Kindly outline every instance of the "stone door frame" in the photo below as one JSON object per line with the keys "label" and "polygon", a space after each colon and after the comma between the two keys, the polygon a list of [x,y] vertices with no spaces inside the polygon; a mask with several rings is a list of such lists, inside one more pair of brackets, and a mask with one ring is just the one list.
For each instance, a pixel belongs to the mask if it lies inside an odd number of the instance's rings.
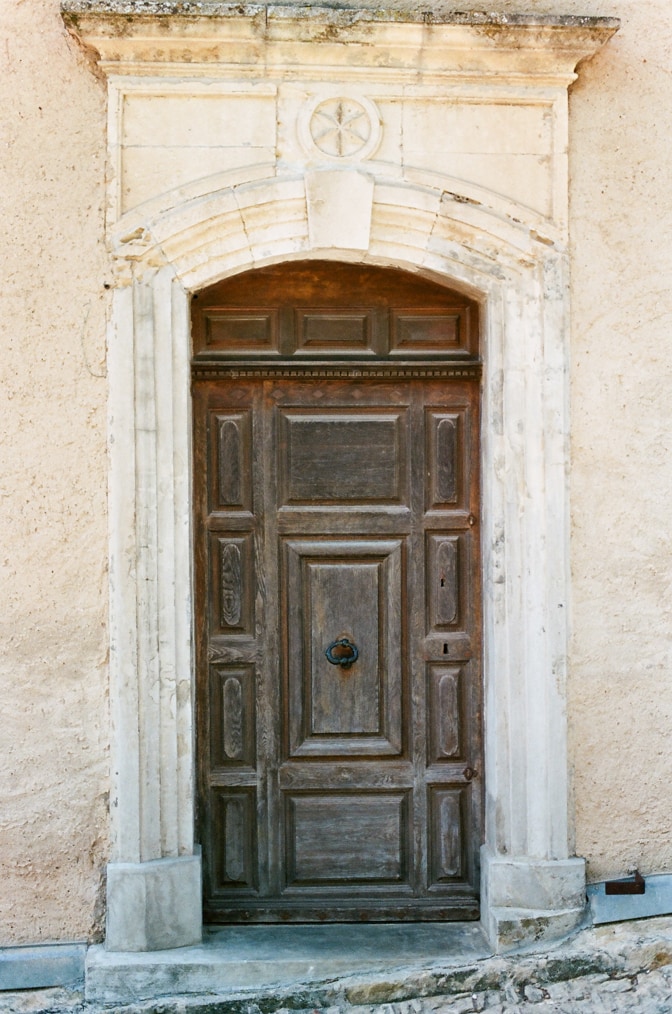
{"label": "stone door frame", "polygon": [[[573,856],[569,808],[565,689],[570,601],[568,498],[569,444],[567,186],[567,88],[578,60],[594,52],[618,27],[607,19],[501,19],[461,16],[437,26],[375,22],[365,25],[368,45],[377,32],[383,49],[403,40],[402,58],[415,33],[425,40],[423,60],[436,58],[463,73],[465,43],[486,76],[506,74],[506,87],[523,101],[534,91],[548,104],[553,120],[554,153],[550,167],[553,215],[543,219],[441,172],[412,173],[347,159],[286,167],[253,165],[207,180],[207,187],[186,185],[119,217],[118,187],[111,183],[109,238],[116,267],[109,332],[110,692],[112,723],[112,861],[108,867],[107,948],[138,952],[185,945],[201,940],[200,858],[194,840],[194,761],[190,450],[190,294],[245,269],[301,258],[333,259],[406,269],[464,291],[481,303],[484,370],[482,416],[482,544],[484,611],[484,741],[486,798],[481,890],[482,921],[495,949],[570,931],[581,918],[585,903],[585,862]],[[115,0],[89,5],[70,0],[64,4],[68,26],[99,53],[109,80],[109,142],[113,165],[120,145],[120,96],[152,79],[157,96],[171,91],[160,79],[175,72],[163,18],[130,19],[114,34]],[[179,46],[195,53],[223,34],[239,49],[246,16],[228,15],[222,23],[215,16],[188,41],[189,24],[175,17]],[[292,35],[292,17],[301,35],[307,13],[276,14],[281,49]],[[268,15],[260,44],[271,62],[274,43]],[[359,20],[346,24],[332,11],[336,33],[362,32]],[[371,80],[380,72],[372,59]]]}
{"label": "stone door frame", "polygon": [[[570,856],[564,685],[569,603],[567,481],[568,436],[564,259],[538,241],[537,257],[521,265],[518,246],[510,246],[493,279],[490,261],[463,264],[459,248],[428,256],[424,242],[413,257],[361,255],[362,262],[416,270],[479,295],[483,309],[484,388],[482,422],[486,838],[483,850],[482,911],[492,939],[511,943],[520,930],[502,928],[502,922],[522,924],[522,910],[534,910],[537,921],[567,932],[576,922],[584,906],[584,863]],[[115,290],[110,351],[111,663],[115,769],[114,815],[116,860],[108,869],[108,948],[122,950],[153,949],[201,939],[200,867],[193,840],[194,775],[193,672],[191,620],[190,367],[189,291],[173,265],[144,272],[142,278]],[[352,250],[305,246],[302,257],[351,259]],[[203,265],[199,288],[227,273],[225,259]],[[271,259],[251,258],[248,267],[296,256],[291,235]],[[285,222],[291,198],[266,203],[271,220]],[[408,223],[407,192],[397,218]]]}

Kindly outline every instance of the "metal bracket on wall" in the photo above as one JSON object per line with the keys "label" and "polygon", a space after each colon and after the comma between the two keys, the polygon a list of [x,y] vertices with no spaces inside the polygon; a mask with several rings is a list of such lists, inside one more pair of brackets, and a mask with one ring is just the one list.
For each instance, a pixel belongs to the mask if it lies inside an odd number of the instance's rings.
{"label": "metal bracket on wall", "polygon": [[646,882],[638,870],[634,870],[634,879],[630,880],[617,880],[605,882],[605,895],[631,895],[644,894],[646,891]]}

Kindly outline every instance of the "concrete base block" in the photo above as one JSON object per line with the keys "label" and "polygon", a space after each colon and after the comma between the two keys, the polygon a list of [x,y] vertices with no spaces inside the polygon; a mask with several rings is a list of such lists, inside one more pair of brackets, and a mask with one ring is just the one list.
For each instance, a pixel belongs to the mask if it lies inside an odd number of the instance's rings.
{"label": "concrete base block", "polygon": [[23,946],[0,948],[0,990],[38,989],[77,984],[83,980],[86,950],[86,944],[82,943]]}
{"label": "concrete base block", "polygon": [[561,938],[576,929],[584,917],[586,906],[585,863],[584,859],[544,860],[495,856],[486,847],[482,851],[482,924],[495,953],[538,942]]}
{"label": "concrete base block", "polygon": [[140,863],[109,863],[107,870],[107,925],[105,946],[109,951],[142,952],[182,947],[200,943],[202,934],[201,867],[200,856],[184,856]]}

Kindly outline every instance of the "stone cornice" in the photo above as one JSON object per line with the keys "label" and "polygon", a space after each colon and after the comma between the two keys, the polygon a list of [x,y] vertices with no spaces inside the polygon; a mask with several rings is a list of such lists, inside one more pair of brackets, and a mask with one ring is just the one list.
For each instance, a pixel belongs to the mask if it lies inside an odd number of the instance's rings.
{"label": "stone cornice", "polygon": [[425,72],[452,77],[480,78],[502,75],[569,83],[579,62],[593,54],[618,30],[619,22],[616,18],[485,13],[423,12],[401,6],[382,9],[277,5],[240,5],[200,0],[62,0],[63,19],[70,30],[97,53],[102,67],[109,74],[139,73],[166,76],[177,70],[190,76],[211,75],[213,64],[243,72],[248,68],[258,72],[260,61],[267,71],[303,76],[331,63],[342,64],[342,45],[347,44],[357,52],[357,65],[376,69],[381,75]]}

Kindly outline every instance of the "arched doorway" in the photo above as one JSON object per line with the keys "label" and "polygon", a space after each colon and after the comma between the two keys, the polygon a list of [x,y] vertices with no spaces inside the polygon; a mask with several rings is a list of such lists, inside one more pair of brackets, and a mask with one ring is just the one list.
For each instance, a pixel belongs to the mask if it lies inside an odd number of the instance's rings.
{"label": "arched doorway", "polygon": [[192,303],[199,831],[204,853],[205,916],[208,921],[420,920],[477,918],[482,811],[481,573],[479,543],[479,307],[462,294],[400,270],[308,260],[247,272],[204,289]]}

